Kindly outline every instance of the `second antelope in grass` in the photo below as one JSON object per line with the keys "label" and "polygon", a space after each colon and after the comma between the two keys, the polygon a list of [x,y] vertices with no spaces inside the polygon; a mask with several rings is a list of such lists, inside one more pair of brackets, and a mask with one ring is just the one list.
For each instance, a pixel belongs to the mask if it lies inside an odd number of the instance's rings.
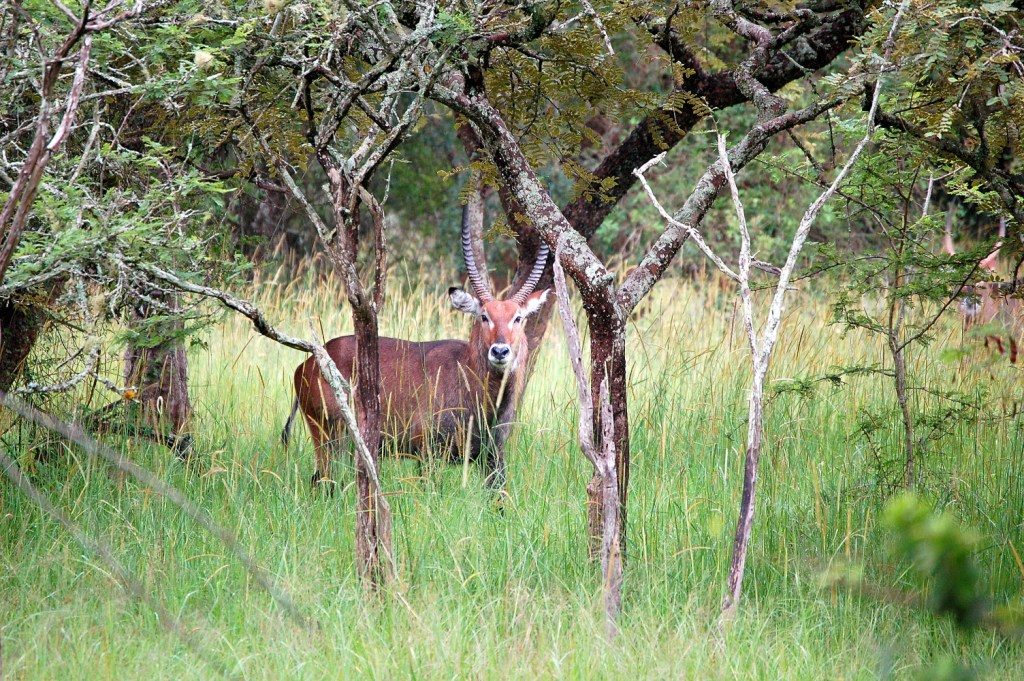
{"label": "second antelope in grass", "polygon": [[[983,281],[964,288],[965,294],[959,301],[959,308],[965,332],[976,326],[984,330],[984,343],[986,347],[993,346],[1001,356],[1008,354],[1011,363],[1017,362],[1019,343],[1024,340],[1024,307],[1020,298],[1012,297],[995,281]],[[992,252],[978,263],[978,267],[988,274],[996,275],[999,263],[999,253],[1006,235],[1006,221],[1000,220],[999,240]],[[956,254],[952,238],[951,221],[947,219],[942,248],[950,255]]]}

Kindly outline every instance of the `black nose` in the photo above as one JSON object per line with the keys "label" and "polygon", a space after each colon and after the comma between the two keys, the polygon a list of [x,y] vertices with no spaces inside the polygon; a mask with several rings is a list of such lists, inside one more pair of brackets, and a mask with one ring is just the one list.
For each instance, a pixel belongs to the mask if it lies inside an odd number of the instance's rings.
{"label": "black nose", "polygon": [[491,345],[490,352],[493,358],[497,360],[502,360],[508,357],[510,350],[509,346],[505,345]]}

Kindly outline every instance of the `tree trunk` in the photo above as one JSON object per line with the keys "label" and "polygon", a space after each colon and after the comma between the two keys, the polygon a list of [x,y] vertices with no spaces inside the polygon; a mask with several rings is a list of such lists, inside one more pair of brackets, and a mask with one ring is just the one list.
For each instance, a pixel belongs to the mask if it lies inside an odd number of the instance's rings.
{"label": "tree trunk", "polygon": [[26,360],[45,326],[46,318],[45,309],[29,305],[20,305],[8,300],[0,306],[0,390],[7,392],[18,378],[22,371]]}
{"label": "tree trunk", "polygon": [[[386,245],[384,237],[384,216],[381,208],[368,192],[361,193],[333,164],[325,152],[319,159],[329,178],[333,197],[336,230],[332,241],[320,234],[332,263],[342,278],[351,308],[357,347],[355,392],[356,414],[361,438],[367,447],[366,460],[356,452],[355,460],[357,496],[356,521],[356,558],[357,570],[365,585],[372,591],[385,583],[392,569],[391,520],[386,500],[382,499],[378,473],[382,419],[380,398],[381,388],[377,310],[383,303],[386,274]],[[361,202],[372,212],[374,224],[374,285],[372,297],[363,287],[358,274],[359,208]]]}
{"label": "tree trunk", "polygon": [[896,395],[900,408],[904,431],[905,460],[904,465],[904,486],[908,489],[913,488],[915,481],[915,473],[914,428],[913,419],[910,409],[906,380],[905,349],[900,347],[895,337],[890,337],[890,347],[893,357]]}
{"label": "tree trunk", "polygon": [[[602,447],[600,440],[604,431],[600,423],[602,413],[600,388],[607,375],[609,385],[608,389],[612,412],[615,443],[616,481],[619,508],[616,524],[621,535],[618,547],[624,556],[627,544],[626,527],[626,510],[630,463],[628,410],[626,386],[625,322],[615,316],[609,324],[604,317],[588,314],[591,336],[591,400],[593,407],[596,446],[599,451]],[[608,505],[601,497],[605,482],[597,471],[587,487],[588,500],[587,505],[591,559],[596,558],[596,552],[602,545],[603,530],[606,526],[606,520],[603,516]]]}
{"label": "tree trunk", "polygon": [[748,405],[748,432],[744,470],[744,477],[740,511],[734,541],[733,553],[727,585],[728,592],[722,606],[722,617],[727,618],[734,616],[740,597],[755,510],[757,478],[762,437],[763,393],[763,381],[765,372],[755,368],[754,376]]}
{"label": "tree trunk", "polygon": [[[158,334],[166,339],[151,347],[129,345],[124,355],[124,377],[126,386],[137,388],[139,402],[141,406],[140,425],[151,430],[155,440],[172,448],[179,458],[186,459],[192,446],[192,437],[186,432],[193,412],[188,392],[188,366],[185,348],[179,336],[182,329],[182,322],[176,319],[167,322],[168,327],[155,330]],[[137,325],[155,313],[149,305],[144,305],[133,312],[134,321]],[[178,307],[176,298],[171,298],[168,305],[172,311]],[[152,296],[158,299],[165,298],[162,294],[154,292]]]}
{"label": "tree trunk", "polygon": [[[374,467],[378,470],[381,435],[380,372],[377,316],[368,300],[360,309],[353,309],[354,328],[357,344],[357,379],[355,391],[360,432],[369,451]],[[357,505],[356,526],[356,557],[359,575],[374,588],[385,582],[388,574],[385,563],[391,542],[391,518],[383,510],[379,502],[380,491],[375,489],[365,462],[356,456]]]}
{"label": "tree trunk", "polygon": [[[571,366],[576,379],[580,407],[579,432],[581,449],[593,466],[594,475],[587,487],[589,551],[592,560],[599,553],[601,563],[604,600],[609,638],[618,634],[617,620],[621,610],[625,537],[624,533],[623,502],[620,490],[617,443],[628,442],[628,437],[619,437],[615,429],[625,422],[625,392],[621,393],[622,420],[617,423],[609,389],[612,366],[616,363],[624,372],[625,362],[612,362],[624,349],[623,318],[612,305],[612,317],[589,313],[590,321],[611,319],[616,323],[601,325],[598,333],[591,332],[592,346],[591,378],[587,378],[583,365],[579,331],[571,312],[564,272],[559,261],[560,251],[556,250],[553,277],[559,309],[565,331]],[[628,466],[628,452],[625,461]]]}
{"label": "tree trunk", "polygon": [[597,474],[601,517],[600,552],[603,583],[604,603],[609,635],[614,636],[617,632],[617,620],[621,611],[624,553],[622,549],[624,539],[622,522],[624,518],[619,496],[619,486],[615,469]]}
{"label": "tree trunk", "polygon": [[26,300],[27,296],[19,300],[10,299],[0,303],[0,391],[7,392],[14,385],[22,371],[29,355],[45,328],[48,317],[47,308],[59,294],[63,283],[52,283],[36,295],[34,300]]}

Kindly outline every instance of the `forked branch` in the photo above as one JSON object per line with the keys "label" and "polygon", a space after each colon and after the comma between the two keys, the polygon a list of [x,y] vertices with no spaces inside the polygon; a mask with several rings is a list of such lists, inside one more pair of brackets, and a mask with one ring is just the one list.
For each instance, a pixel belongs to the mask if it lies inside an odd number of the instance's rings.
{"label": "forked branch", "polygon": [[[772,352],[777,340],[790,282],[795,268],[812,226],[825,203],[834,195],[872,138],[881,88],[881,73],[874,82],[865,133],[831,183],[811,204],[803,215],[791,243],[786,261],[779,271],[767,317],[760,329],[756,323],[750,283],[750,271],[755,261],[751,252],[751,237],[744,209],[735,180],[734,161],[748,156],[736,152],[750,140],[750,132],[732,151],[726,148],[724,137],[718,136],[718,159],[708,173],[717,167],[729,188],[740,232],[740,248],[737,268],[733,268],[711,249],[692,224],[672,216],[661,206],[642,173],[651,166],[651,162],[634,171],[649,197],[671,230],[691,237],[710,260],[728,277],[738,282],[741,297],[743,322],[750,348],[752,374],[748,404],[748,431],[745,451],[743,487],[726,595],[722,605],[723,620],[732,617],[738,607],[754,516],[758,472],[763,430],[763,390]],[[908,2],[904,1],[895,15],[886,45],[885,58],[889,56],[894,36]]]}
{"label": "forked branch", "polygon": [[576,381],[580,413],[579,418],[579,439],[582,452],[593,466],[595,474],[588,492],[592,497],[589,503],[597,504],[601,523],[601,561],[607,632],[610,639],[618,634],[617,619],[621,609],[623,570],[621,543],[621,503],[619,493],[614,421],[608,383],[607,373],[602,377],[598,394],[601,434],[600,442],[595,442],[594,419],[591,385],[583,366],[579,331],[571,312],[565,275],[560,260],[561,242],[554,258],[553,272],[559,313],[566,336],[570,361]]}

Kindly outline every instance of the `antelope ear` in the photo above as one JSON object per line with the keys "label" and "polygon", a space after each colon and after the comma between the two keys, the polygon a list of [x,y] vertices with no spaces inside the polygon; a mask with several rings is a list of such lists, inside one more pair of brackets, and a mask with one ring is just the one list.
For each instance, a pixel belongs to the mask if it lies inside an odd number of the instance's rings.
{"label": "antelope ear", "polygon": [[521,308],[524,316],[530,316],[539,310],[546,303],[550,290],[551,289],[545,289],[543,290],[532,293]]}
{"label": "antelope ear", "polygon": [[482,310],[480,303],[477,299],[460,287],[452,287],[448,289],[452,307],[461,312],[476,316],[480,314]]}

